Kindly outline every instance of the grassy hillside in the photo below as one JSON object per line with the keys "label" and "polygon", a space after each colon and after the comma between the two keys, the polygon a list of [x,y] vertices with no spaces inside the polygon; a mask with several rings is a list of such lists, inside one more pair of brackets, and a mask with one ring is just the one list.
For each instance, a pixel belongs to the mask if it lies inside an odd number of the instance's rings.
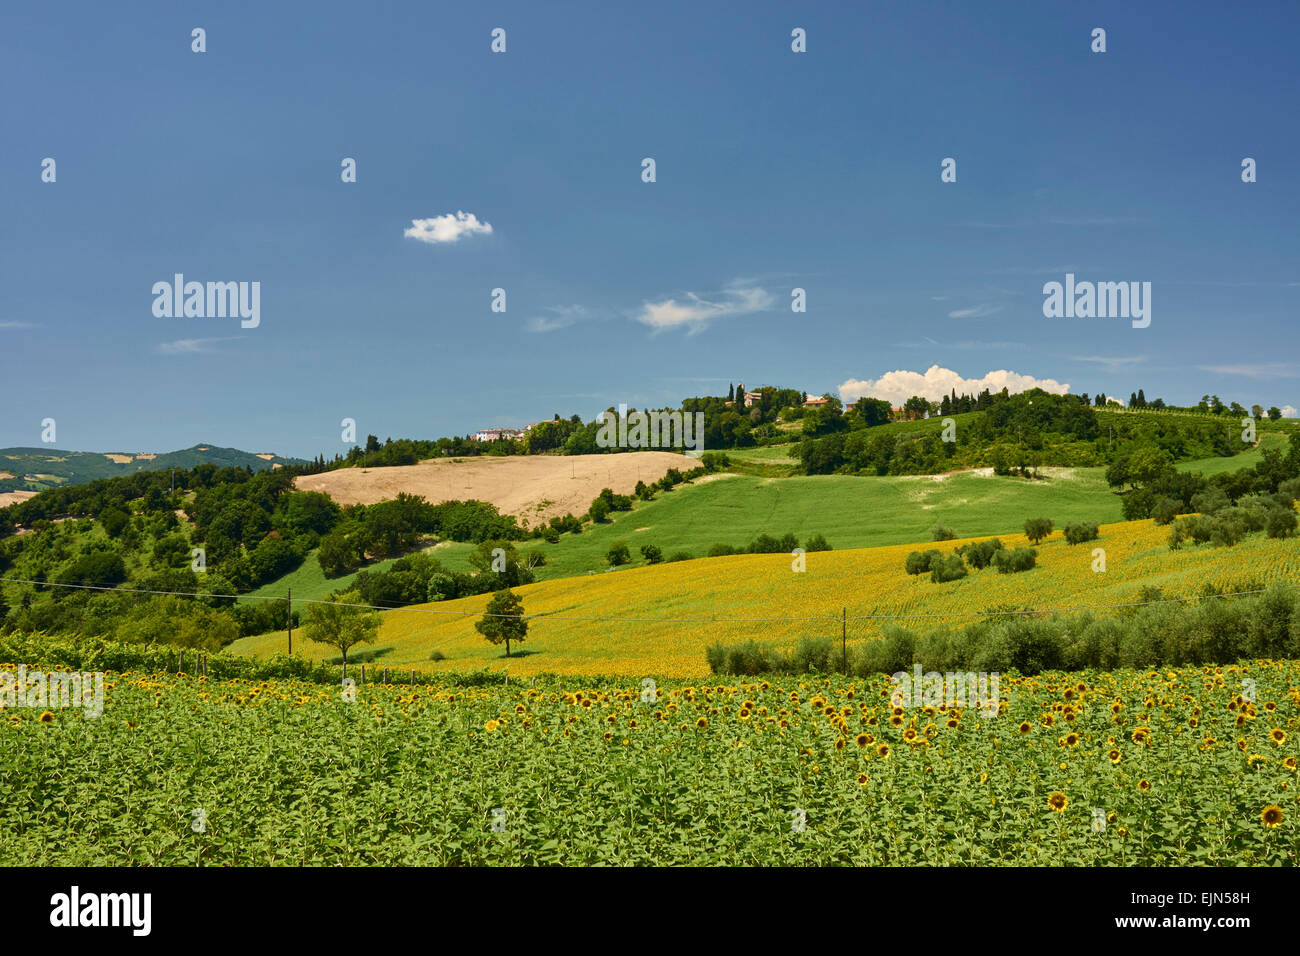
{"label": "grassy hillside", "polygon": [[666,557],[681,549],[703,558],[712,543],[744,546],[761,533],[780,535],[791,531],[802,541],[820,531],[835,549],[857,548],[926,540],[934,523],[949,525],[962,535],[981,535],[1021,530],[1027,517],[1046,516],[1060,525],[1078,520],[1115,521],[1122,517],[1120,499],[1108,490],[1102,469],[1044,469],[1041,481],[966,472],[938,478],[926,476],[881,477],[805,476],[778,479],[749,476],[716,476],[660,495],[650,502],[637,502],[632,511],[613,514],[609,524],[586,525],[580,535],[565,535],[556,546],[534,540],[523,547],[546,555],[547,565],[538,570],[539,580],[603,571],[608,565],[605,554],[616,540],[627,543],[636,562],[641,560],[638,548],[645,543],[659,546]]}
{"label": "grassy hillside", "polygon": [[[473,624],[486,605],[487,595],[387,612],[376,647],[387,649],[375,663],[428,670],[488,667],[520,675],[549,671],[557,673],[692,676],[708,674],[703,650],[710,644],[750,640],[789,646],[803,635],[840,636],[840,608],[848,608],[850,641],[876,638],[885,621],[852,619],[863,615],[965,613],[999,607],[1058,608],[1137,601],[1145,587],[1162,587],[1168,597],[1196,595],[1207,582],[1229,590],[1275,580],[1300,581],[1300,548],[1295,539],[1248,538],[1233,548],[1187,547],[1172,553],[1167,546],[1168,529],[1146,521],[1102,525],[1100,540],[1079,546],[1066,545],[1059,531],[1039,547],[1039,567],[1025,573],[1001,575],[989,568],[945,585],[903,573],[904,557],[919,544],[809,554],[805,573],[794,573],[787,555],[751,555],[698,560],[538,583],[517,589],[531,620],[529,637],[509,661],[475,631]],[[239,653],[262,655],[284,650],[284,634],[244,638],[231,647]],[[1096,546],[1106,550],[1106,572],[1091,570]],[[306,653],[320,660],[336,653],[318,645],[307,645]],[[1001,535],[1006,547],[1026,544],[1022,535]],[[445,662],[428,661],[434,650],[446,655]],[[946,553],[962,541],[941,544]],[[911,625],[922,626],[926,619],[912,617]]]}
{"label": "grassy hillside", "polygon": [[1286,452],[1288,445],[1288,438],[1285,433],[1274,430],[1259,432],[1259,441],[1253,448],[1230,457],[1218,457],[1185,461],[1175,465],[1179,471],[1199,473],[1207,477],[1218,474],[1256,466],[1262,459],[1262,452],[1266,449],[1274,449],[1282,453]]}
{"label": "grassy hillside", "polygon": [[104,453],[65,451],[48,448],[19,447],[0,449],[0,472],[13,476],[0,478],[0,492],[21,490],[40,491],[66,484],[78,484],[145,471],[158,471],[172,468],[189,469],[206,462],[221,467],[249,467],[255,470],[269,469],[275,465],[304,464],[304,460],[274,456],[264,458],[257,454],[200,443],[191,448],[139,458],[135,453]]}
{"label": "grassy hillside", "polygon": [[[289,589],[295,599],[314,600],[322,599],[333,592],[346,590],[356,578],[358,572],[333,578],[326,578],[317,559],[318,550],[314,549],[306,557],[302,565],[288,574],[256,589],[241,597],[241,601],[256,600],[266,597],[283,597]],[[469,543],[443,542],[421,550],[438,558],[445,567],[454,570],[471,570],[466,557],[475,547]],[[388,570],[399,558],[395,557],[370,563],[360,570],[375,572]]]}

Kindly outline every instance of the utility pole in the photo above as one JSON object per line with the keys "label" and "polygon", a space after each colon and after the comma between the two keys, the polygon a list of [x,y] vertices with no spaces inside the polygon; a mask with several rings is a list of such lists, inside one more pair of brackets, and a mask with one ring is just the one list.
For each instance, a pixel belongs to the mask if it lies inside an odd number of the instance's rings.
{"label": "utility pole", "polygon": [[291,588],[288,588],[286,595],[287,634],[288,636],[288,655],[292,657],[292,621],[291,598]]}

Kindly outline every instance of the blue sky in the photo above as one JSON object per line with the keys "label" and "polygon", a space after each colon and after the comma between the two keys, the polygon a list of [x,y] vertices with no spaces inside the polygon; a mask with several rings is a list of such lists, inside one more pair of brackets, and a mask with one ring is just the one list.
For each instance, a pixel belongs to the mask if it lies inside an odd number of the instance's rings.
{"label": "blue sky", "polygon": [[[0,13],[0,402],[0,445],[39,445],[42,418],[56,419],[58,448],[156,452],[203,442],[302,456],[343,451],[339,420],[354,417],[360,436],[430,437],[628,405],[661,405],[744,381],[824,392],[901,389],[934,365],[972,381],[999,369],[1085,391],[1193,402],[1208,391],[1248,405],[1299,405],[1300,170],[1296,4],[1034,3],[260,4],[6,5]],[[244,330],[237,319],[155,317],[151,287],[180,271],[188,280],[261,282],[261,325]],[[1152,282],[1151,321],[1044,318],[1042,285],[1069,272],[1080,280]],[[413,223],[464,211],[492,229],[440,243],[404,236]],[[807,313],[790,312],[791,288],[806,289]],[[1258,161],[1258,182],[1241,182],[1242,157]],[[356,158],[357,183],[340,182],[342,158]],[[957,159],[957,183],[939,181],[943,158]],[[1107,53],[1090,52],[1092,28],[1106,29]],[[790,51],[792,28],[807,30],[807,53]],[[207,53],[191,53],[192,28],[206,29]],[[506,53],[489,51],[494,27],[506,29]],[[506,289],[507,312],[490,311],[492,289]],[[655,158],[657,182],[641,182],[642,158]],[[56,159],[57,182],[40,181],[44,157]]]}

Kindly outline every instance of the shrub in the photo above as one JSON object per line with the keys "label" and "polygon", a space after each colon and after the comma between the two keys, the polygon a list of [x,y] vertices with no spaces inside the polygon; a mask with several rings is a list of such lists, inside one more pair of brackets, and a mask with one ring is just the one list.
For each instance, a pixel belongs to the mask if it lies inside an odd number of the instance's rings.
{"label": "shrub", "polygon": [[615,542],[606,553],[607,559],[612,566],[619,566],[629,563],[631,559],[628,546],[622,542]]}
{"label": "shrub", "polygon": [[648,564],[656,564],[663,562],[663,554],[661,549],[654,545],[647,544],[640,547],[640,552]]}
{"label": "shrub", "polygon": [[956,539],[957,534],[952,528],[939,524],[935,524],[930,530],[931,540],[937,542]]}
{"label": "shrub", "polygon": [[1050,519],[1042,518],[1034,518],[1026,521],[1024,525],[1024,531],[1026,536],[1032,543],[1036,544],[1051,534],[1054,526]]}
{"label": "shrub", "polygon": [[1167,497],[1162,497],[1156,501],[1151,510],[1151,516],[1157,525],[1167,525],[1173,522],[1180,513],[1182,508],[1182,503]]}
{"label": "shrub", "polygon": [[968,574],[961,556],[956,554],[952,554],[937,560],[931,560],[931,580],[935,583],[943,583],[964,578]]}
{"label": "shrub", "polygon": [[1064,535],[1068,544],[1073,545],[1097,539],[1099,532],[1099,524],[1082,522],[1068,525],[1064,527]]}
{"label": "shrub", "polygon": [[1003,545],[999,538],[994,538],[966,545],[958,551],[972,568],[979,569],[987,568],[991,563],[995,553],[1003,550]]}
{"label": "shrub", "polygon": [[1027,548],[1016,548],[1011,550],[1002,550],[993,555],[991,563],[999,573],[1016,573],[1030,570],[1035,566],[1037,553],[1035,549]]}
{"label": "shrub", "polygon": [[717,543],[710,546],[707,552],[707,557],[727,556],[737,554],[737,549],[730,545],[721,543]]}
{"label": "shrub", "polygon": [[1297,515],[1293,509],[1276,508],[1269,511],[1265,530],[1269,538],[1280,538],[1290,536],[1295,530],[1297,526]]}
{"label": "shrub", "polygon": [[934,561],[941,560],[941,553],[936,550],[928,550],[924,552],[912,552],[905,558],[905,569],[907,574],[914,575],[922,574],[930,571]]}
{"label": "shrub", "polygon": [[832,547],[821,533],[816,533],[809,537],[805,545],[806,552],[816,552],[831,551]]}
{"label": "shrub", "polygon": [[683,550],[675,552],[666,559],[668,563],[689,560],[693,560],[693,555],[689,552]]}

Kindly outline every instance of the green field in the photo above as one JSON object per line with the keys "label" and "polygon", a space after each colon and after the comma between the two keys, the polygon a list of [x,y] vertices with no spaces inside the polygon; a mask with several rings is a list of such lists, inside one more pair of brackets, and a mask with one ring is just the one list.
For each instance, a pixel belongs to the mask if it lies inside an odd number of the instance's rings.
{"label": "green field", "polygon": [[615,541],[627,542],[635,561],[640,561],[639,546],[654,543],[668,556],[681,549],[702,558],[713,543],[743,546],[762,533],[777,535],[792,532],[802,541],[820,531],[835,549],[870,547],[927,540],[931,526],[942,522],[964,537],[1019,531],[1028,517],[1052,517],[1058,527],[1073,521],[1114,522],[1122,519],[1121,500],[1106,487],[1103,469],[1043,469],[1044,478],[1038,481],[965,472],[938,479],[927,476],[879,477],[835,476],[805,476],[777,479],[748,476],[717,476],[659,495],[650,502],[637,502],[631,512],[614,513],[608,524],[586,525],[580,535],[565,535],[557,545],[534,541],[522,546],[545,555],[548,563],[537,571],[539,580],[603,571],[608,565],[605,555]]}
{"label": "green field", "polygon": [[[347,590],[360,572],[333,578],[326,578],[317,559],[318,551],[314,549],[308,553],[302,564],[297,569],[282,577],[258,588],[241,597],[241,601],[257,600],[267,597],[283,597],[290,588],[295,599],[314,600],[323,599],[333,592]],[[471,570],[466,558],[475,546],[458,542],[443,542],[420,550],[436,557],[448,568],[454,570]],[[390,558],[370,563],[360,570],[379,572],[388,570],[398,558]]]}
{"label": "green field", "polygon": [[1285,454],[1288,444],[1288,440],[1285,434],[1275,431],[1266,431],[1259,434],[1259,443],[1253,448],[1234,456],[1192,460],[1177,463],[1177,470],[1185,472],[1198,472],[1207,477],[1222,473],[1235,471],[1254,466],[1262,460],[1262,452],[1266,449],[1274,449]]}

